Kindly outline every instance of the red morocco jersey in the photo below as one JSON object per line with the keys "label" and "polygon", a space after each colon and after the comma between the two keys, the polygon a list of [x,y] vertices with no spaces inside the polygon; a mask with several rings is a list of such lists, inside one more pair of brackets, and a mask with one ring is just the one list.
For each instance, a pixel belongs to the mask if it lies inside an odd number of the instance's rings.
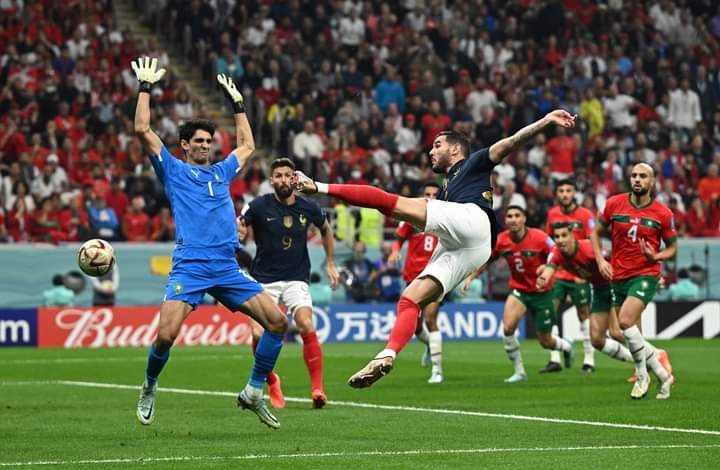
{"label": "red morocco jersey", "polygon": [[[591,233],[594,229],[595,223],[593,214],[587,209],[576,205],[575,209],[570,212],[565,213],[560,205],[554,205],[547,213],[546,231],[552,238],[553,232],[553,228],[556,224],[565,223],[569,224],[572,232],[577,240],[583,240],[589,238]],[[575,276],[564,269],[558,269],[555,276],[559,279],[569,281],[573,281]]]}
{"label": "red morocco jersey", "polygon": [[653,199],[648,206],[636,207],[630,201],[630,193],[622,193],[609,198],[603,211],[599,216],[599,221],[611,230],[612,250],[612,266],[614,271],[613,280],[617,281],[644,275],[657,277],[661,271],[661,265],[659,261],[655,262],[649,260],[641,253],[639,240],[644,239],[656,252],[660,251],[661,240],[668,244],[675,242],[677,235],[672,212],[663,204]]}
{"label": "red morocco jersey", "polygon": [[564,268],[569,272],[588,281],[595,287],[606,287],[609,283],[600,273],[594,254],[591,241],[583,239],[578,241],[576,252],[571,255],[564,255],[556,244],[552,250],[547,260],[548,264]]}
{"label": "red morocco jersey", "polygon": [[[505,230],[498,235],[497,243],[490,259],[492,261],[502,257],[507,261],[511,274],[509,285],[510,289],[518,289],[525,292],[540,292],[536,287],[537,269],[545,263],[554,245],[553,240],[542,230],[534,228],[528,228],[520,241],[516,243],[511,238],[509,230]],[[554,283],[550,282],[544,291],[549,291]]]}
{"label": "red morocco jersey", "polygon": [[404,268],[403,277],[406,283],[409,283],[417,277],[427,264],[438,243],[438,238],[433,234],[419,231],[407,222],[401,221],[396,230],[397,235],[401,246],[403,240],[409,240],[406,260]]}

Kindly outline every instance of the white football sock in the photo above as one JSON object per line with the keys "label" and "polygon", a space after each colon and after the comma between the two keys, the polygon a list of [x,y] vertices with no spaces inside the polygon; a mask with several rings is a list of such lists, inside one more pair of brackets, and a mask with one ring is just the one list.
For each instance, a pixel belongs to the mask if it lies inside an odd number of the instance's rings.
{"label": "white football sock", "polygon": [[417,339],[426,345],[429,345],[429,332],[426,326],[424,321],[420,320],[422,324],[421,330],[416,334]]}
{"label": "white football sock", "polygon": [[520,346],[519,342],[514,334],[509,336],[503,336],[503,343],[506,353],[513,364],[514,369],[516,373],[521,374],[525,374],[525,371],[520,350]]}
{"label": "white football sock", "polygon": [[397,352],[393,350],[389,349],[384,349],[376,355],[374,359],[378,359],[388,357],[392,357],[393,360],[397,357]]}
{"label": "white football sock", "polygon": [[557,351],[570,351],[572,348],[572,344],[568,341],[563,338],[561,338],[557,336],[553,336],[553,338],[555,342],[555,346],[554,350]]}
{"label": "white football sock", "polygon": [[639,377],[645,377],[647,374],[645,343],[643,336],[637,326],[634,325],[629,328],[622,331],[628,348],[633,358],[636,369],[636,375]]}
{"label": "white football sock", "polygon": [[669,375],[668,371],[659,363],[658,358],[659,356],[655,347],[649,342],[645,341],[646,360],[647,366],[649,366],[658,379],[662,382],[668,379]]}
{"label": "white football sock", "polygon": [[[551,350],[550,355],[550,362],[559,363],[561,362],[561,359],[560,352],[555,350]],[[559,336],[559,329],[557,325],[553,325],[551,332],[552,336],[556,337]]]}
{"label": "white football sock", "polygon": [[583,337],[583,341],[584,357],[583,364],[586,364],[594,366],[594,349],[592,345],[590,334],[590,321],[588,317],[587,319],[580,321],[580,329]]}
{"label": "white football sock", "polygon": [[433,373],[438,373],[442,374],[442,334],[439,330],[437,331],[429,332],[429,346],[431,358],[432,368]]}
{"label": "white football sock", "polygon": [[605,343],[601,351],[602,352],[615,359],[626,362],[633,362],[633,358],[628,349],[613,338],[606,338]]}

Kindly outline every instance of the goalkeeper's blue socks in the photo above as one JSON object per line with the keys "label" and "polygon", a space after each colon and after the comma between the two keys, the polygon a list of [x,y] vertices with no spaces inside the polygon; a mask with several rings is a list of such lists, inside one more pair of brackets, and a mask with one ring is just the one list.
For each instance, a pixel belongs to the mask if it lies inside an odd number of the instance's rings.
{"label": "goalkeeper's blue socks", "polygon": [[169,358],[170,353],[170,349],[169,349],[163,353],[158,353],[155,348],[154,344],[149,348],[148,361],[146,372],[146,382],[148,386],[154,386],[157,382],[158,377]]}
{"label": "goalkeeper's blue socks", "polygon": [[265,384],[267,375],[274,369],[277,359],[282,348],[282,344],[284,336],[283,334],[274,334],[268,331],[265,331],[259,341],[255,353],[255,360],[252,371],[251,377],[248,383],[251,387],[262,390]]}

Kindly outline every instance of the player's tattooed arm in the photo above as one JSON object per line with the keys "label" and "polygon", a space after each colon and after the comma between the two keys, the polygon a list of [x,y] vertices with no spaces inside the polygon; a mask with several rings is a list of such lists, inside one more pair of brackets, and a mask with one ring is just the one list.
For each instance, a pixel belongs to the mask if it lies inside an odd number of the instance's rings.
{"label": "player's tattooed arm", "polygon": [[523,146],[538,133],[549,125],[554,124],[569,128],[574,127],[576,118],[565,110],[559,109],[549,113],[539,120],[521,129],[514,134],[497,142],[490,147],[489,154],[489,159],[495,163],[499,163],[506,157],[519,148]]}

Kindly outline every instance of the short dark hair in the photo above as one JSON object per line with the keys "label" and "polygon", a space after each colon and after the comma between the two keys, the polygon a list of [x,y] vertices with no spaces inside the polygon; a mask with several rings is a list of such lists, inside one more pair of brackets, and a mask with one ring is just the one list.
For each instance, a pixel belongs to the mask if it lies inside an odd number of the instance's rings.
{"label": "short dark hair", "polygon": [[451,130],[446,130],[438,133],[436,137],[445,136],[447,141],[448,145],[452,145],[457,144],[461,145],[463,156],[466,157],[469,155],[470,147],[470,142],[467,136],[457,131]]}
{"label": "short dark hair", "polygon": [[553,224],[552,227],[553,232],[557,229],[566,228],[571,231],[571,227],[570,223],[566,222],[559,222]]}
{"label": "short dark hair", "polygon": [[522,207],[518,205],[510,205],[506,208],[505,213],[510,210],[512,209],[520,211],[525,217],[527,217],[527,213],[525,209]]}
{"label": "short dark hair", "polygon": [[573,180],[569,178],[566,178],[559,180],[556,184],[554,192],[556,194],[560,186],[569,185],[571,186],[576,190],[577,190],[577,186],[574,180]]}
{"label": "short dark hair", "polygon": [[433,187],[439,189],[441,189],[440,188],[439,184],[435,181],[427,181],[422,184],[422,188]]}
{"label": "short dark hair", "polygon": [[688,269],[684,268],[682,268],[678,271],[677,275],[679,279],[687,279],[689,278],[689,274]]}
{"label": "short dark hair", "polygon": [[185,141],[189,142],[197,130],[203,130],[207,132],[212,136],[214,134],[216,127],[215,123],[206,119],[191,119],[181,125],[178,130],[179,141],[185,140]]}
{"label": "short dark hair", "polygon": [[61,274],[55,274],[52,279],[52,284],[55,286],[59,286],[64,285],[64,276]]}
{"label": "short dark hair", "polygon": [[278,158],[272,161],[271,166],[271,173],[277,168],[284,167],[288,167],[292,169],[294,171],[296,168],[294,163],[291,159],[284,157],[282,158]]}

